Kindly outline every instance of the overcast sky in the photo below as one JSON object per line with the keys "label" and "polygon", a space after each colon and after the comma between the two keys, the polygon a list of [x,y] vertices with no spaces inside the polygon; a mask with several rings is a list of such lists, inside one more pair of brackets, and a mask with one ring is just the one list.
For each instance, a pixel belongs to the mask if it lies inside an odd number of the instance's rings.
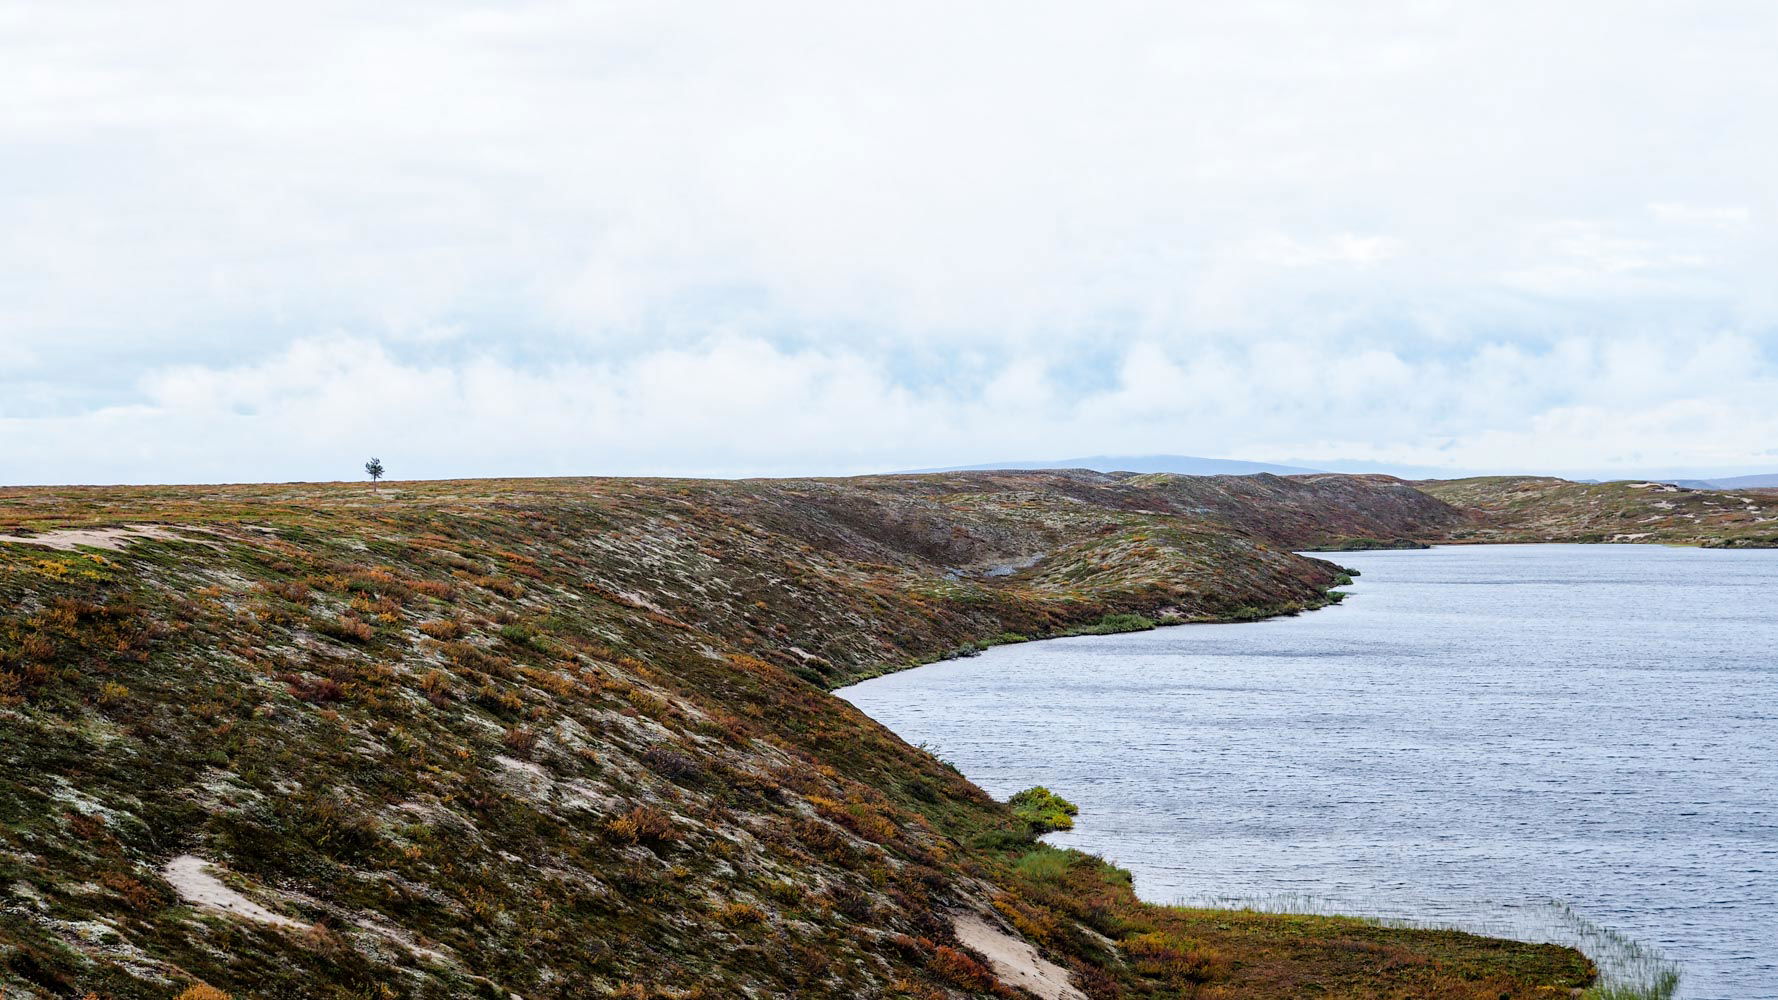
{"label": "overcast sky", "polygon": [[351,3],[0,2],[0,483],[347,479],[374,453],[397,479],[474,475],[841,473],[1097,453],[1173,453],[1305,463],[1346,459],[1482,470],[1778,469],[1778,11],[1770,0],[1152,3]]}

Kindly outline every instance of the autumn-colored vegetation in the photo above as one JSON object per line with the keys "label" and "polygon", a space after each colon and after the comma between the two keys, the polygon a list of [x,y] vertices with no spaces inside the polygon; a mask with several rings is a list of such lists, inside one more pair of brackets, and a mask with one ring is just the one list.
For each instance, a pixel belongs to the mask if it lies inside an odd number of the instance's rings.
{"label": "autumn-colored vegetation", "polygon": [[1473,524],[1435,537],[1439,540],[1474,542],[1632,542],[1701,545],[1707,547],[1778,547],[1778,494],[1768,492],[1700,490],[1647,481],[1576,483],[1552,477],[1480,477],[1416,483],[1420,491],[1466,510]]}
{"label": "autumn-colored vegetation", "polygon": [[[1199,996],[1559,996],[1591,975],[1575,952],[1327,919],[1172,910],[1138,903],[1124,874],[1098,860],[1033,842],[1066,800],[1021,815],[824,691],[847,681],[986,645],[1091,630],[1291,613],[1325,604],[1340,568],[1289,551],[1308,540],[1458,526],[1468,515],[1391,481],[1335,478],[1210,485],[1167,477],[988,473],[773,482],[585,480],[155,488],[0,489],[0,645],[0,994],[168,1000],[202,988],[253,997],[944,997],[1015,994],[953,934],[951,915],[971,911],[1035,945],[1095,1000]],[[182,896],[168,864],[197,856],[275,921],[226,912]],[[57,548],[60,529],[155,524],[158,532],[110,548]]]}

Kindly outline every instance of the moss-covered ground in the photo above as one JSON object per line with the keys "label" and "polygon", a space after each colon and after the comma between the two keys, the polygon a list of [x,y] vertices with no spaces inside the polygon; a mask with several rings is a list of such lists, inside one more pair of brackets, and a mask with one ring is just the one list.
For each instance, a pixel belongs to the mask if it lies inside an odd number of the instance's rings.
{"label": "moss-covered ground", "polygon": [[[1288,551],[1319,539],[1403,536],[1465,516],[1394,482],[1337,477],[1214,490],[1167,478],[1027,473],[728,483],[662,480],[532,480],[394,484],[0,490],[0,672],[0,996],[172,998],[203,983],[237,997],[919,997],[1016,995],[953,939],[950,916],[972,910],[1034,943],[1091,997],[1562,997],[1592,974],[1574,951],[1333,919],[1168,909],[1138,903],[1124,874],[1096,859],[1037,845],[1031,823],[825,691],[843,682],[988,644],[1093,629],[1284,614],[1325,604],[1340,568]],[[183,899],[166,866],[178,856],[202,857],[229,887],[299,927],[255,922]],[[144,526],[160,530],[114,548],[56,548],[65,528]]]}

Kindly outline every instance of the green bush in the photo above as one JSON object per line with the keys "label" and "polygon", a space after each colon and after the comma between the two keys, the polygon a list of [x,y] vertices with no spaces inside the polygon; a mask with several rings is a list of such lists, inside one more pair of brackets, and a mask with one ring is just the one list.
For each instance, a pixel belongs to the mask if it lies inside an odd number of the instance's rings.
{"label": "green bush", "polygon": [[1133,613],[1105,614],[1097,622],[1070,629],[1060,634],[1068,636],[1113,634],[1118,633],[1151,630],[1157,627],[1155,621],[1143,615]]}
{"label": "green bush", "polygon": [[1008,800],[1016,816],[1027,823],[1034,831],[1039,833],[1071,829],[1073,825],[1072,817],[1078,814],[1078,807],[1042,786],[1035,786],[1015,794]]}

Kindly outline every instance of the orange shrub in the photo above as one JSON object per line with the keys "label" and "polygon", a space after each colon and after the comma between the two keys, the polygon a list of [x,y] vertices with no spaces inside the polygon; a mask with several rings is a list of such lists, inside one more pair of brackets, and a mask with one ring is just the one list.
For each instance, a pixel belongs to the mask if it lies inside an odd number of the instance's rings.
{"label": "orange shrub", "polygon": [[490,576],[482,576],[472,579],[475,584],[499,594],[510,599],[517,599],[524,596],[526,592],[525,587],[519,582],[503,578]]}
{"label": "orange shrub", "polygon": [[986,966],[963,952],[941,944],[935,950],[927,965],[928,971],[943,982],[968,990],[987,993],[1000,984]]}
{"label": "orange shrub", "polygon": [[343,615],[335,621],[321,623],[318,630],[334,638],[355,642],[367,642],[374,638],[375,630],[373,626],[352,615]]}
{"label": "orange shrub", "polygon": [[418,593],[444,601],[449,601],[455,598],[455,588],[447,582],[427,580],[418,580],[411,583],[412,589]]}
{"label": "orange shrub", "polygon": [[286,675],[282,678],[286,683],[290,694],[294,697],[312,703],[319,704],[343,701],[348,695],[343,686],[331,678],[314,678],[303,675]]}
{"label": "orange shrub", "polygon": [[728,926],[735,927],[758,924],[764,922],[767,918],[765,911],[757,905],[746,902],[730,902],[721,908],[716,914],[719,921]]}
{"label": "orange shrub", "polygon": [[138,912],[146,912],[157,909],[161,900],[157,894],[135,878],[123,873],[114,871],[105,873],[100,879],[101,885],[120,896],[129,907]]}
{"label": "orange shrub", "polygon": [[678,835],[670,817],[660,809],[651,805],[638,805],[622,815],[608,820],[603,826],[614,839],[628,843],[640,843],[652,846],[659,846],[670,843],[677,839]]}
{"label": "orange shrub", "polygon": [[419,677],[417,685],[421,692],[435,705],[444,705],[452,696],[451,676],[442,671],[434,669],[428,671]]}
{"label": "orange shrub", "polygon": [[299,581],[265,582],[259,585],[262,591],[285,600],[302,604],[308,603],[308,596],[311,590],[306,584]]}
{"label": "orange shrub", "polygon": [[467,630],[463,623],[454,619],[441,619],[419,623],[418,627],[422,633],[431,638],[441,641],[447,641],[459,638],[465,634]]}

